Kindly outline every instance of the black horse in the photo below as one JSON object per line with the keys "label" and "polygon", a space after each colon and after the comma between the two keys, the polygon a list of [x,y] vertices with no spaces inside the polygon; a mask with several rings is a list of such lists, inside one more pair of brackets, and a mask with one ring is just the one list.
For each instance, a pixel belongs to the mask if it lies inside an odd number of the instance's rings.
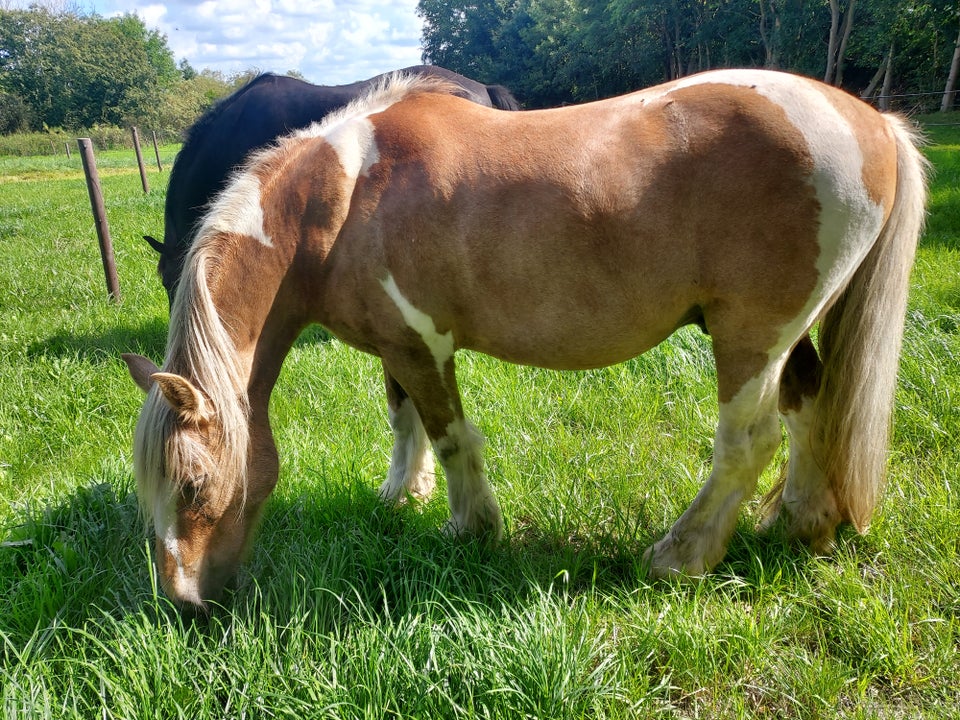
{"label": "black horse", "polygon": [[[263,74],[222,100],[201,117],[187,132],[184,144],[172,168],[166,197],[164,239],[162,243],[149,236],[144,238],[159,254],[158,271],[171,304],[187,250],[192,242],[198,221],[209,203],[249,153],[294,130],[304,127],[352,101],[383,76],[340,86],[317,86],[291,77]],[[478,104],[509,110],[519,110],[518,102],[507,89],[498,85],[485,85],[440,67],[423,65],[406,68],[401,72],[439,76],[453,82],[460,90],[457,94]]]}

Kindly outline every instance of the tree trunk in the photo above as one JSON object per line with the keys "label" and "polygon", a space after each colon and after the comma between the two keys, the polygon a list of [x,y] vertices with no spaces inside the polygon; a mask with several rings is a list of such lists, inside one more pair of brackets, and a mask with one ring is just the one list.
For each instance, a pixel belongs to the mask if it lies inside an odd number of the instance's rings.
{"label": "tree trunk", "polygon": [[837,53],[837,57],[834,84],[838,87],[842,85],[844,64],[844,56],[852,29],[853,20],[856,0],[848,0],[844,21],[841,42]]}
{"label": "tree trunk", "polygon": [[774,0],[759,0],[760,20],[759,31],[765,54],[765,67],[772,69],[778,69],[780,65],[780,43],[781,21]]}
{"label": "tree trunk", "polygon": [[885,75],[888,63],[888,57],[892,52],[892,43],[891,48],[887,55],[885,55],[879,66],[877,71],[870,81],[866,89],[861,94],[861,99],[868,102],[873,96],[879,83],[884,76]]}
{"label": "tree trunk", "polygon": [[666,13],[663,17],[662,33],[664,52],[664,62],[668,80],[676,79],[674,60],[674,48],[671,35],[669,23],[670,18]]}
{"label": "tree trunk", "polygon": [[674,39],[673,43],[674,51],[674,57],[673,62],[675,70],[674,78],[680,78],[684,76],[683,49],[684,45],[681,32],[679,12],[676,12],[673,17],[674,23]]}
{"label": "tree trunk", "polygon": [[892,68],[894,52],[894,46],[892,43],[887,57],[882,89],[880,98],[878,104],[880,109],[886,111],[890,110],[890,95],[892,88]]}
{"label": "tree trunk", "polygon": [[955,89],[958,76],[960,72],[960,33],[958,37],[951,63],[947,82],[942,100],[940,111],[946,112],[952,109],[955,101]]}
{"label": "tree trunk", "polygon": [[839,17],[840,13],[838,0],[829,0],[831,15],[831,23],[827,55],[826,70],[824,76],[824,83],[832,84],[835,73],[835,65],[837,46],[837,35],[839,23]]}

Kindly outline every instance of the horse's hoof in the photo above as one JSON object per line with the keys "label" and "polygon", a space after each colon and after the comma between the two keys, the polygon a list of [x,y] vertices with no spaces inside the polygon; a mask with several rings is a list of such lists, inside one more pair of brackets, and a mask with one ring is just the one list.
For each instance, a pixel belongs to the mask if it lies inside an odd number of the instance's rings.
{"label": "horse's hoof", "polygon": [[702,553],[697,552],[687,543],[676,540],[672,533],[668,533],[664,538],[647,549],[642,558],[650,579],[679,579],[689,581],[694,581],[708,574],[716,563],[708,563]]}
{"label": "horse's hoof", "polygon": [[384,481],[378,489],[378,495],[382,502],[389,505],[401,506],[409,504],[417,504],[426,503],[431,498],[435,485],[435,477],[432,472],[422,474],[407,486],[403,486],[397,489],[389,479]]}
{"label": "horse's hoof", "polygon": [[442,532],[448,538],[459,541],[470,540],[477,540],[490,544],[495,544],[501,541],[503,537],[503,522],[498,512],[495,519],[485,518],[483,522],[477,523],[467,526],[452,518],[445,523]]}
{"label": "horse's hoof", "polygon": [[816,555],[831,556],[835,549],[836,529],[842,520],[832,493],[827,493],[818,498],[816,503],[808,497],[804,502],[784,502],[782,514],[785,518],[788,538],[802,542]]}

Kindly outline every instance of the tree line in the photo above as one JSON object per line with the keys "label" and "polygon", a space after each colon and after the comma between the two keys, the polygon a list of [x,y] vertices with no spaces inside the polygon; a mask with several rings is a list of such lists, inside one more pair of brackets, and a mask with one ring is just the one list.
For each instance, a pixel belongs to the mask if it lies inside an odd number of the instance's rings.
{"label": "tree line", "polygon": [[952,102],[960,55],[960,14],[957,0],[419,0],[417,10],[423,21],[423,59],[486,82],[508,85],[527,107],[544,107],[604,98],[715,67],[761,67],[788,70],[816,77],[877,101],[884,107],[891,95],[910,95],[899,107],[931,109]]}
{"label": "tree line", "polygon": [[82,16],[76,12],[33,6],[28,10],[0,10],[0,134],[48,129],[74,130],[104,126],[137,125],[176,132],[188,127],[205,108],[248,78],[249,74],[231,79],[210,71],[197,72],[185,61],[177,63],[164,35],[147,27],[138,16],[130,14],[119,17]]}
{"label": "tree line", "polygon": [[[956,0],[418,0],[417,11],[423,20],[423,59],[479,80],[507,85],[527,107],[545,107],[611,96],[710,68],[739,66],[778,68],[814,76],[876,100],[883,107],[891,95],[903,95],[899,108],[952,108],[960,61],[960,9]],[[163,34],[150,28],[136,15],[109,18],[35,5],[28,10],[9,10],[0,3],[0,134],[58,128],[66,130],[134,124],[177,133],[190,125],[210,104],[252,77],[254,71],[229,78],[208,70],[197,73],[186,61],[177,62]]]}

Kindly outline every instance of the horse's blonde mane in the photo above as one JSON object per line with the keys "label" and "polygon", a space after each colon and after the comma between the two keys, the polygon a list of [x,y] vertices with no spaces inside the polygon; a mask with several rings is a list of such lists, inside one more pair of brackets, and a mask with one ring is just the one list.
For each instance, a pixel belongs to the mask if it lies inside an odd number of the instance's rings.
{"label": "horse's blonde mane", "polygon": [[206,396],[215,414],[217,427],[223,433],[218,442],[223,451],[215,461],[207,448],[185,433],[174,434],[177,418],[156,387],[151,389],[140,417],[135,435],[135,456],[139,495],[144,511],[156,506],[157,495],[164,490],[163,481],[176,482],[175,466],[179,464],[209,468],[208,478],[216,482],[228,477],[238,483],[245,495],[247,451],[249,440],[249,408],[245,375],[232,340],[217,311],[207,282],[209,265],[216,263],[216,244],[208,242],[197,242],[189,252],[171,311],[166,357],[162,370],[185,377]]}
{"label": "horse's blonde mane", "polygon": [[[344,106],[328,114],[321,120],[278,139],[272,144],[251,153],[244,165],[235,173],[227,187],[211,205],[208,220],[219,214],[220,206],[228,204],[228,199],[232,194],[229,189],[248,183],[255,169],[268,165],[275,165],[280,158],[289,155],[306,141],[326,137],[338,129],[352,122],[382,111],[394,104],[415,94],[426,93],[455,94],[460,88],[454,83],[441,77],[410,74],[398,71],[382,77],[365,92]],[[202,229],[198,236],[204,234]]]}
{"label": "horse's blonde mane", "polygon": [[412,95],[422,93],[436,93],[452,95],[463,89],[454,83],[441,77],[395,72],[382,77],[365,92],[344,106],[328,114],[321,120],[291,134],[285,138],[294,141],[305,138],[325,136],[344,123],[380,112],[392,105]]}
{"label": "horse's blonde mane", "polygon": [[196,235],[195,247],[203,244],[207,238],[220,232],[235,232],[239,230],[267,244],[271,241],[262,234],[262,217],[260,208],[261,176],[276,176],[283,173],[284,168],[310,140],[326,137],[352,122],[384,110],[395,103],[415,94],[424,93],[453,94],[461,89],[455,83],[440,77],[396,72],[384,76],[365,92],[346,105],[330,113],[321,120],[281,138],[249,155],[244,164],[232,173],[224,189],[213,198],[207,207]]}

